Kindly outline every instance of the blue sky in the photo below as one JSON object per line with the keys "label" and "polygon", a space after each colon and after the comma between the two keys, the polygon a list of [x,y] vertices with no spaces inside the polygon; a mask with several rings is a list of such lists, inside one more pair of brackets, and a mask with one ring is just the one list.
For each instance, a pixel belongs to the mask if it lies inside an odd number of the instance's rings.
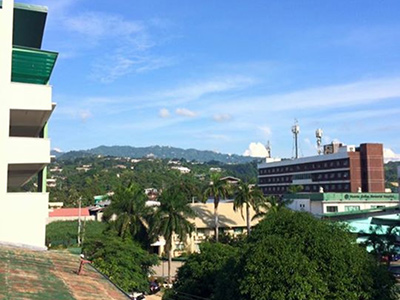
{"label": "blue sky", "polygon": [[102,144],[139,146],[160,145],[213,150],[225,153],[243,154],[251,143],[271,143],[273,156],[292,157],[293,142],[290,129],[296,118],[301,126],[300,142],[301,152],[304,156],[316,154],[314,130],[321,127],[325,132],[324,142],[338,140],[347,144],[358,144],[364,142],[379,142],[396,153],[400,153],[400,103],[400,1],[257,1],[244,1],[112,0],[30,0],[27,2],[49,6],[49,13],[43,48],[61,52],[51,82],[57,107],[51,119],[50,134],[53,148],[67,150],[92,148]]}

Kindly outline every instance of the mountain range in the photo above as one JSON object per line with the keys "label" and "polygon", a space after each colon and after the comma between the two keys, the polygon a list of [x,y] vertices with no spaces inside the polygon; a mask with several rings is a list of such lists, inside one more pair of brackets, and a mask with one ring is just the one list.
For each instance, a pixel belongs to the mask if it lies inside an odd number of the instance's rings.
{"label": "mountain range", "polygon": [[67,160],[96,155],[122,157],[140,158],[147,157],[151,157],[165,159],[184,159],[188,161],[193,161],[203,162],[216,161],[224,163],[244,163],[253,161],[259,159],[253,157],[243,156],[235,154],[224,154],[208,150],[185,149],[167,146],[131,147],[133,146],[105,146],[103,145],[92,149],[75,151],[63,152],[56,150],[52,150],[51,154],[60,160]]}

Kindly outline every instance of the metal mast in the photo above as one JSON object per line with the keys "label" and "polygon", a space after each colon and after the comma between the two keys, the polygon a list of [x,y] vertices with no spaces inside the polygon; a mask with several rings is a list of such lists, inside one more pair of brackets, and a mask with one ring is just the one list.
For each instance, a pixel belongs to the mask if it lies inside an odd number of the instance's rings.
{"label": "metal mast", "polygon": [[298,159],[299,157],[298,150],[298,136],[300,132],[300,128],[298,124],[298,122],[295,118],[295,123],[292,127],[292,131],[294,140],[295,150],[295,158]]}
{"label": "metal mast", "polygon": [[321,129],[317,129],[315,133],[317,141],[317,149],[318,155],[321,155],[322,153],[321,143],[322,143],[323,130]]}

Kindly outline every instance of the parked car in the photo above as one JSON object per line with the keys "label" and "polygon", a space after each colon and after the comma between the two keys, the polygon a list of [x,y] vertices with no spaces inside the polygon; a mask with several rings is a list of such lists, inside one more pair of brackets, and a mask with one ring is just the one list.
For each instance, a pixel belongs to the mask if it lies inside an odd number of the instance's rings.
{"label": "parked car", "polygon": [[400,265],[391,265],[388,269],[389,271],[396,279],[398,282],[400,279]]}
{"label": "parked car", "polygon": [[135,300],[144,300],[146,299],[144,294],[139,292],[134,292],[130,294],[129,295],[130,299]]}

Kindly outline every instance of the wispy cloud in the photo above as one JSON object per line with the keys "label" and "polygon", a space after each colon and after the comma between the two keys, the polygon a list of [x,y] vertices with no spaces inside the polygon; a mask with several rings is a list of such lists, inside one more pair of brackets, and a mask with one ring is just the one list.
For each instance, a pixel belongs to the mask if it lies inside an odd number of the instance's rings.
{"label": "wispy cloud", "polygon": [[199,81],[194,83],[192,82],[186,84],[182,83],[179,87],[172,89],[160,92],[158,96],[165,98],[171,98],[176,99],[180,102],[185,102],[198,99],[206,95],[215,94],[247,88],[252,85],[256,82],[254,78],[249,77],[237,76],[222,76],[220,77],[212,78],[208,80]]}
{"label": "wispy cloud", "polygon": [[272,131],[270,127],[266,126],[262,126],[257,128],[262,132],[264,136],[269,137],[272,133]]}
{"label": "wispy cloud", "polygon": [[176,114],[181,116],[188,117],[192,118],[197,116],[197,113],[188,109],[184,108],[177,108],[175,112],[176,112]]}
{"label": "wispy cloud", "polygon": [[326,86],[302,90],[280,94],[252,97],[248,97],[244,99],[237,99],[232,101],[228,107],[224,104],[216,104],[213,109],[226,109],[230,113],[245,113],[264,112],[259,107],[265,107],[270,112],[308,109],[317,110],[344,107],[349,107],[357,105],[364,105],[368,103],[376,103],[385,100],[400,97],[400,78],[389,78],[370,80],[366,80],[342,85]]}
{"label": "wispy cloud", "polygon": [[230,114],[226,114],[222,113],[224,114],[214,114],[213,116],[213,120],[217,122],[224,122],[228,121],[232,119],[232,116]]}
{"label": "wispy cloud", "polygon": [[159,115],[161,118],[166,118],[170,117],[170,113],[168,109],[164,108],[162,108],[161,110],[160,108]]}

